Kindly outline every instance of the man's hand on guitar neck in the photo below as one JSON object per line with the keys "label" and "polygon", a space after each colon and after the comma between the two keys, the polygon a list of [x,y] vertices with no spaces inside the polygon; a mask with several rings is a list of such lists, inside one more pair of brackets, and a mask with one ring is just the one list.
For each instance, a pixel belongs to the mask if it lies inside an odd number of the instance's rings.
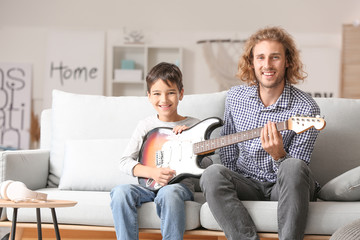
{"label": "man's hand on guitar neck", "polygon": [[169,168],[159,168],[155,167],[145,166],[141,164],[137,164],[133,169],[133,175],[139,177],[147,178],[155,180],[156,182],[162,186],[163,186],[167,185],[170,180],[174,177],[176,173],[175,170],[173,170]]}
{"label": "man's hand on guitar neck", "polygon": [[278,131],[274,122],[269,122],[262,128],[260,137],[263,149],[272,156],[272,157],[275,161],[287,155],[286,154],[286,153],[283,146],[283,141],[282,136],[279,131]]}

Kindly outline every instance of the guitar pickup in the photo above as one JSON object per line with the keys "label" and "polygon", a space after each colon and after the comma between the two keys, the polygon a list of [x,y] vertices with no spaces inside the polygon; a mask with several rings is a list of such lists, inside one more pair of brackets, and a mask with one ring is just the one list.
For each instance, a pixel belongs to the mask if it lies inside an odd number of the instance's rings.
{"label": "guitar pickup", "polygon": [[163,165],[164,161],[164,155],[163,151],[159,150],[160,151],[156,151],[155,157],[156,165],[157,167],[161,167]]}

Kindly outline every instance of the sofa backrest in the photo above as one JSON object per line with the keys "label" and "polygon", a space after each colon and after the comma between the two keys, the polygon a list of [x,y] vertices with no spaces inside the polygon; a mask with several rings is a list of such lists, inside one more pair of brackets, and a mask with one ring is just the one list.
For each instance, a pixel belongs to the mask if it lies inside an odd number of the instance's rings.
{"label": "sofa backrest", "polygon": [[[41,149],[50,149],[50,155],[49,186],[58,186],[62,172],[65,147],[66,141],[81,140],[106,139],[129,139],[131,136],[139,120],[156,113],[146,97],[135,97],[131,96],[111,97],[89,95],[75,94],[54,90],[53,95],[52,110],[44,110],[41,119]],[[179,114],[204,119],[210,117],[223,117],[226,92],[221,92],[217,93],[186,95],[179,105]]]}
{"label": "sofa backrest", "polygon": [[360,120],[360,99],[327,98],[315,98],[321,110],[321,114],[325,117],[326,123],[325,129],[321,131],[315,144],[315,148],[312,157],[310,166],[318,182],[323,185],[333,178],[347,171],[360,165]]}
{"label": "sofa backrest", "polygon": [[[53,151],[54,141],[60,142],[57,151],[63,151],[65,141],[74,139],[129,138],[135,128],[138,121],[155,112],[146,97],[107,97],[71,94],[60,92],[55,93],[57,100],[63,103],[54,106],[63,109],[48,109],[43,111],[41,119],[41,143],[40,148]],[[344,172],[360,165],[360,149],[359,145],[360,125],[360,100],[335,98],[315,98],[320,107],[322,116],[325,116],[326,126],[320,133],[315,145],[310,166],[316,178],[322,185]],[[202,119],[214,116],[223,117],[226,92],[186,95],[179,105],[179,114],[196,117]],[[50,163],[50,183],[57,186],[61,172],[62,161]],[[63,131],[55,133],[59,136],[54,140],[53,129],[59,126],[59,121],[66,121],[62,124],[70,124],[70,133]],[[66,115],[56,119],[53,118],[54,111]],[[105,105],[111,105],[113,109],[103,109]],[[100,100],[104,104],[97,104]],[[96,131],[90,130],[96,127]],[[99,121],[104,124],[99,125]],[[65,126],[60,126],[61,130]]]}

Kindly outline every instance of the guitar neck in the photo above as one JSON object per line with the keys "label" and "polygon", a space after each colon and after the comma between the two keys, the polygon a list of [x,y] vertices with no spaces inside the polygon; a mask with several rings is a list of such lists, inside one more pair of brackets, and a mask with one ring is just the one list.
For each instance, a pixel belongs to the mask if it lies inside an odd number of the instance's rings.
{"label": "guitar neck", "polygon": [[[236,133],[220,137],[221,138],[211,139],[207,140],[195,143],[194,142],[193,148],[194,154],[199,155],[206,154],[214,151],[217,149],[244,141],[260,137],[262,127],[258,128],[241,132]],[[288,130],[288,121],[283,121],[285,122],[280,122],[276,123],[276,127],[278,131]]]}

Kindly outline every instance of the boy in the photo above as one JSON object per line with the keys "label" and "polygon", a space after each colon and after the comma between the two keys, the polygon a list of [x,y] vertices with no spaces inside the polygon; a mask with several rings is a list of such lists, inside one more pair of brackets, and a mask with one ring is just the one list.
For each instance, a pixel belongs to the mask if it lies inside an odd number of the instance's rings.
{"label": "boy", "polygon": [[161,230],[163,238],[171,240],[178,239],[183,239],[183,235],[185,230],[185,201],[193,200],[194,183],[199,179],[191,178],[186,178],[179,183],[167,185],[175,173],[174,170],[167,168],[155,168],[143,165],[138,162],[139,152],[145,135],[151,130],[157,127],[169,127],[173,128],[174,133],[179,134],[184,130],[193,125],[199,122],[199,120],[191,117],[185,117],[178,114],[177,109],[178,103],[182,100],[184,92],[182,81],[182,74],[180,70],[176,65],[167,63],[160,63],[151,69],[146,78],[147,84],[147,92],[149,100],[157,112],[157,115],[147,117],[140,122],[135,130],[124,154],[120,161],[120,169],[125,172],[134,176],[153,179],[162,186],[156,193],[139,185],[126,184],[115,187],[111,192],[111,206],[117,238],[119,240],[131,240],[138,239],[139,236],[137,214],[137,208],[146,202],[154,201],[156,205],[157,213],[161,220]]}

